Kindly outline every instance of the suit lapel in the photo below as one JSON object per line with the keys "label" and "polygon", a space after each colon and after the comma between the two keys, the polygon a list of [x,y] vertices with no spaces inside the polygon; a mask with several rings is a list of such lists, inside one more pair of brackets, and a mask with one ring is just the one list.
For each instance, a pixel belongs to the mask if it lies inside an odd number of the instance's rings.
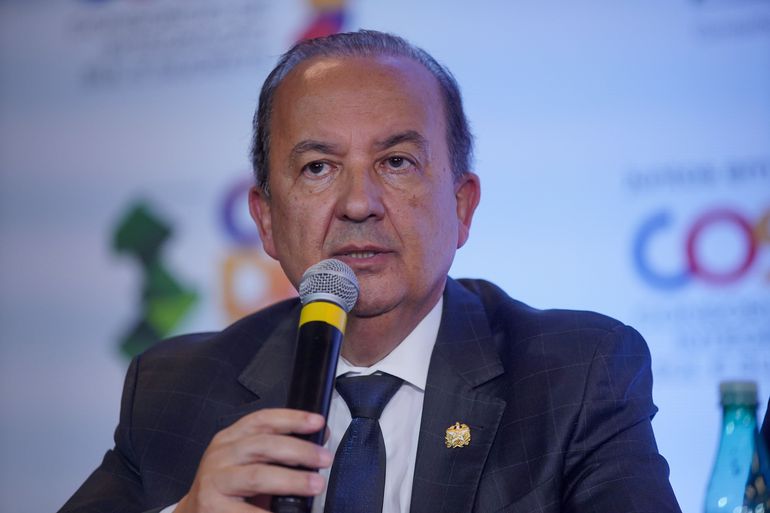
{"label": "suit lapel", "polygon": [[[470,512],[473,506],[478,483],[505,407],[505,402],[493,393],[483,391],[483,385],[503,373],[503,367],[492,341],[486,312],[478,299],[454,280],[447,279],[441,325],[429,366],[418,445],[411,503],[411,513]],[[467,447],[447,448],[445,444],[446,429],[457,422],[468,425],[471,433],[471,442]]]}
{"label": "suit lapel", "polygon": [[[487,314],[478,298],[452,279],[447,280],[441,324],[430,362],[419,437],[411,502],[411,513],[470,512],[473,506],[479,481],[506,403],[483,386],[504,372],[491,338]],[[285,406],[293,363],[300,306],[295,308],[269,335],[237,380],[256,396],[254,401],[248,402],[235,412],[219,419],[220,430],[245,415],[262,408]],[[447,448],[445,444],[446,429],[457,422],[469,425],[472,440],[467,447]]]}
{"label": "suit lapel", "polygon": [[298,322],[300,307],[298,303],[291,313],[285,317],[267,337],[264,342],[238,378],[240,384],[256,395],[256,399],[245,404],[235,412],[219,419],[220,429],[226,427],[245,415],[259,409],[281,407],[285,406],[288,394],[289,382],[293,368]]}

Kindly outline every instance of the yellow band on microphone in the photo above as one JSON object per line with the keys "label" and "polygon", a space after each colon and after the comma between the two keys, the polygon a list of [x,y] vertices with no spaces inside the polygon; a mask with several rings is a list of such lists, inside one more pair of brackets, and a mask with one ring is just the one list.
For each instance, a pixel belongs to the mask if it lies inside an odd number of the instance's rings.
{"label": "yellow band on microphone", "polygon": [[343,308],[333,303],[322,301],[315,301],[304,306],[301,311],[299,326],[311,321],[320,321],[332,325],[337,328],[343,335],[345,331],[346,319],[347,315]]}

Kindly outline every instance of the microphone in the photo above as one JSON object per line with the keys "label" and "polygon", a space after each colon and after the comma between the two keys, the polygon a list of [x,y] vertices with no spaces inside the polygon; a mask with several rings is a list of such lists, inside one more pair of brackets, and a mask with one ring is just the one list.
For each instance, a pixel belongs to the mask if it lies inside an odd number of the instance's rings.
{"label": "microphone", "polygon": [[[300,316],[294,365],[290,384],[287,407],[321,414],[327,419],[335,378],[336,368],[346,324],[347,314],[354,306],[359,296],[359,285],[352,268],[337,259],[326,259],[308,268],[301,278],[299,292],[302,308]],[[271,510],[276,513],[310,513],[313,501],[313,497],[275,496],[271,503]],[[325,430],[308,435],[295,435],[322,446]]]}

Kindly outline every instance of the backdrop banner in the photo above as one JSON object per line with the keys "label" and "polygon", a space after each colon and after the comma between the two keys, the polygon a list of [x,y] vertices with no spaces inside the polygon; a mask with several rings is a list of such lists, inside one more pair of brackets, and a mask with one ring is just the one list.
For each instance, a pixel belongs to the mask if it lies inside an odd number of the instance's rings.
{"label": "backdrop banner", "polygon": [[248,162],[251,122],[260,84],[281,53],[298,39],[365,27],[397,33],[429,51],[457,75],[477,142],[475,168],[482,180],[483,196],[468,245],[458,252],[451,275],[490,279],[531,306],[599,310],[638,328],[651,347],[658,414],[653,422],[660,448],[671,465],[671,480],[685,513],[700,512],[721,426],[717,384],[726,378],[758,381],[763,413],[770,390],[770,4],[765,0],[652,0],[644,2],[441,1],[165,0],[4,0],[0,5],[0,406],[0,510],[27,513],[57,510],[112,446],[124,374],[130,357],[164,337],[190,331],[217,330],[259,308],[295,293],[277,264],[264,253],[245,202],[252,180]]}

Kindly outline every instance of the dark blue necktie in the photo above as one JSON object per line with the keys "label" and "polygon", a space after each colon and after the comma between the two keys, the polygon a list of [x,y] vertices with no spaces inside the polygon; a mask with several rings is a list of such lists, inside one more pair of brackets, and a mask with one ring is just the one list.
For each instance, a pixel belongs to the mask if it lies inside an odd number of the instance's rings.
{"label": "dark blue necktie", "polygon": [[336,380],[336,389],[349,407],[352,418],[350,425],[340,441],[330,473],[324,513],[382,513],[386,457],[384,441],[378,420],[385,406],[402,384],[403,380],[387,374],[374,375],[354,377],[341,377]]}

